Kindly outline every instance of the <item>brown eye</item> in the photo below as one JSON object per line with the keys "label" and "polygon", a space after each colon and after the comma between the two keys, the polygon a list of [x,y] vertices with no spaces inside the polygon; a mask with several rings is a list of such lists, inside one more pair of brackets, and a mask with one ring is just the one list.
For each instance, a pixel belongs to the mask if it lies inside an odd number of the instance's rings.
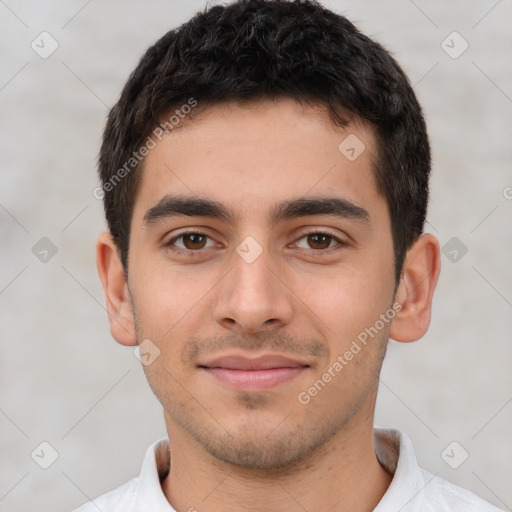
{"label": "brown eye", "polygon": [[327,251],[331,249],[334,249],[338,246],[343,246],[348,245],[343,240],[332,234],[320,231],[316,231],[314,232],[306,233],[294,244],[301,249],[307,249],[311,251],[318,252]]}
{"label": "brown eye", "polygon": [[170,239],[165,245],[169,249],[179,254],[187,253],[192,254],[196,252],[200,253],[201,249],[207,249],[215,245],[214,241],[206,234],[199,232],[190,232],[186,233],[183,233]]}
{"label": "brown eye", "polygon": [[190,234],[182,235],[183,244],[187,249],[194,250],[200,249],[204,248],[206,242],[207,236],[200,234]]}
{"label": "brown eye", "polygon": [[333,237],[329,235],[322,233],[315,233],[313,234],[307,235],[307,241],[310,247],[314,249],[318,249],[321,250],[329,248]]}

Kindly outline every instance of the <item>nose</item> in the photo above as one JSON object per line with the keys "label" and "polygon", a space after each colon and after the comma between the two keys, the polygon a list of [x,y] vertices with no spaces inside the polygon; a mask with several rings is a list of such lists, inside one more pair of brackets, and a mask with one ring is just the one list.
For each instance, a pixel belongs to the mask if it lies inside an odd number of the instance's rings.
{"label": "nose", "polygon": [[224,279],[214,307],[214,315],[215,321],[227,329],[241,333],[249,333],[253,334],[266,329],[274,329],[285,326],[289,323],[293,313],[292,291],[286,286],[286,280],[278,275],[278,265],[272,261],[265,249],[253,262],[247,261],[237,253],[233,254],[232,260],[233,266]]}

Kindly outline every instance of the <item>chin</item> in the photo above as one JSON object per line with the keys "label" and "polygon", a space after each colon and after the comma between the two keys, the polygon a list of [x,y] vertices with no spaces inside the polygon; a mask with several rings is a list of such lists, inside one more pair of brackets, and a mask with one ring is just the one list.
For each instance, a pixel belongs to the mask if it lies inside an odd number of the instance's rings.
{"label": "chin", "polygon": [[197,428],[197,423],[193,431],[188,431],[208,453],[217,459],[225,463],[250,469],[262,469],[266,470],[290,468],[311,455],[323,445],[335,434],[338,429],[332,428],[318,429],[310,426],[286,425],[282,418],[269,427],[266,421],[264,426],[255,421],[227,429],[230,433],[220,430],[206,432]]}
{"label": "chin", "polygon": [[256,441],[252,435],[250,440],[247,435],[242,439],[238,439],[228,438],[227,442],[222,442],[211,443],[203,447],[213,456],[226,463],[251,469],[265,469],[265,470],[282,468],[290,465],[302,459],[310,453],[314,448],[304,441],[296,438],[292,439],[288,437],[284,438],[276,439],[271,442],[263,436]]}

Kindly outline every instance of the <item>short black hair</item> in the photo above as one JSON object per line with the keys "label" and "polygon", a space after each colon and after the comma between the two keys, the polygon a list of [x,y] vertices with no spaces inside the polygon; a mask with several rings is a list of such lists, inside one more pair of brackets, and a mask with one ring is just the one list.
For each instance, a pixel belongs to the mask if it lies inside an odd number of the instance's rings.
{"label": "short black hair", "polygon": [[182,122],[209,106],[224,102],[257,99],[291,98],[297,101],[325,106],[334,125],[346,126],[352,118],[360,119],[375,127],[377,149],[373,164],[378,192],[386,199],[391,221],[395,260],[395,277],[398,282],[407,250],[423,231],[429,195],[430,149],[424,118],[415,94],[404,72],[386,49],[360,32],[349,20],[310,0],[239,0],[227,5],[217,5],[198,13],[179,27],[168,32],[147,50],[125,85],[119,100],[109,113],[99,157],[99,171],[107,223],[118,249],[123,266],[127,273],[131,221],[145,147],[154,142],[151,136],[156,127],[173,128],[175,122],[164,122],[170,115]]}

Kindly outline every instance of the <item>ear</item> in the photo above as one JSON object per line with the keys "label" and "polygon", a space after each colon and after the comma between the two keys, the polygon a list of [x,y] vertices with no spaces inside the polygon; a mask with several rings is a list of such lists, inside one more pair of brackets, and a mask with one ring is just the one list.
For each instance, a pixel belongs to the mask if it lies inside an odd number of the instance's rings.
{"label": "ear", "polygon": [[131,297],[126,280],[123,267],[119,256],[117,247],[112,238],[111,233],[105,232],[99,235],[97,242],[97,249],[96,253],[97,261],[97,268],[103,287],[106,298],[106,302],[111,334],[117,342],[123,345],[137,345],[137,340],[132,305]]}
{"label": "ear", "polygon": [[438,241],[433,235],[426,233],[420,236],[407,252],[399,285],[395,295],[395,301],[401,304],[402,308],[395,316],[391,325],[389,337],[400,342],[409,342],[419,340],[426,332],[430,323],[433,293],[440,273],[440,250]]}

